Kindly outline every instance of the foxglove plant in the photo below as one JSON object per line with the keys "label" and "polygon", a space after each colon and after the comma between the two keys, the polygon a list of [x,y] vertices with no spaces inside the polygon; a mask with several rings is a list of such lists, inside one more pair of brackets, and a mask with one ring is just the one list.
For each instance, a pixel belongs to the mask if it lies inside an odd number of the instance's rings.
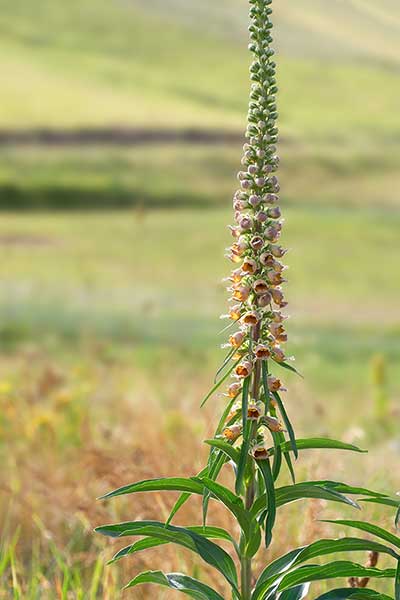
{"label": "foxglove plant", "polygon": [[[231,301],[227,317],[231,320],[227,355],[217,375],[218,381],[206,397],[203,404],[231,377],[226,391],[227,403],[213,438],[205,442],[211,447],[207,464],[197,476],[190,478],[165,478],[142,481],[123,487],[103,496],[108,499],[121,495],[152,491],[173,491],[181,493],[166,523],[155,521],[133,521],[99,527],[96,531],[112,537],[137,536],[141,538],[118,552],[112,561],[167,543],[177,544],[190,550],[219,572],[231,589],[232,598],[238,600],[298,600],[306,596],[312,581],[342,577],[350,578],[351,587],[338,589],[319,596],[319,600],[362,599],[373,598],[387,600],[391,597],[357,586],[361,582],[364,587],[371,577],[396,579],[395,599],[400,599],[400,569],[376,569],[376,556],[384,553],[399,562],[400,538],[376,526],[360,521],[337,521],[380,538],[380,542],[351,537],[332,540],[319,540],[307,546],[295,549],[269,564],[258,575],[253,571],[254,558],[262,546],[268,549],[272,542],[278,509],[285,504],[305,498],[319,498],[360,508],[351,495],[361,496],[367,501],[397,506],[399,501],[366,489],[326,480],[296,483],[293,462],[301,450],[319,448],[341,449],[360,452],[357,447],[327,438],[297,439],[282,398],[285,388],[275,369],[296,370],[283,349],[287,336],[283,311],[287,304],[282,289],[285,279],[285,267],[281,260],[287,251],[279,244],[283,223],[279,203],[279,183],[275,174],[279,164],[276,145],[278,139],[274,51],[271,47],[271,0],[250,0],[250,50],[254,57],[250,70],[252,83],[242,170],[238,173],[239,187],[233,198],[235,224],[230,228],[234,240],[226,255],[235,265],[227,283]],[[149,571],[136,576],[126,587],[134,587],[143,583],[155,583],[184,593],[199,600],[224,600],[219,593],[204,583],[187,575]],[[187,527],[171,525],[173,517],[192,495],[202,496],[203,524]],[[225,530],[207,524],[209,501],[218,502],[234,515],[240,532],[238,539]],[[366,566],[342,560],[320,565],[308,563],[314,558],[339,552],[361,551],[370,551],[374,559]],[[226,463],[234,467],[234,491],[217,481]],[[278,486],[278,480],[285,462],[293,481],[290,485]],[[230,542],[235,559],[218,544],[212,539]]]}

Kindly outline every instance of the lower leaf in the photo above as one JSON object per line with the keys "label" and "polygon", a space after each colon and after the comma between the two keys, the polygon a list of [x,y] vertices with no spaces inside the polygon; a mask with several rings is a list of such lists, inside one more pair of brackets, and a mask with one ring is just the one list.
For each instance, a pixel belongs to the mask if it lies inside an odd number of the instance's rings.
{"label": "lower leaf", "polygon": [[194,578],[178,573],[170,573],[166,574],[160,571],[147,571],[134,578],[125,588],[126,589],[135,587],[142,584],[147,584],[151,583],[156,584],[184,593],[192,598],[196,600],[224,600],[222,596],[210,587]]}

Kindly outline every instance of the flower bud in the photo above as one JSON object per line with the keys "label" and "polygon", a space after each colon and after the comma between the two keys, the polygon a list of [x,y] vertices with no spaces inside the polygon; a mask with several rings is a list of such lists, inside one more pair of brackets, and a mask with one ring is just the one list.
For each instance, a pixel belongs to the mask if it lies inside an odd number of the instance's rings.
{"label": "flower bud", "polygon": [[239,425],[235,425],[228,427],[223,430],[223,434],[224,438],[228,440],[228,441],[235,442],[240,436],[242,432],[242,427]]}
{"label": "flower bud", "polygon": [[253,364],[249,361],[245,361],[239,364],[238,364],[235,370],[237,376],[241,378],[247,378],[251,373],[253,369]]}
{"label": "flower bud", "polygon": [[271,245],[270,248],[270,250],[274,257],[278,258],[282,258],[286,253],[288,251],[278,245]]}
{"label": "flower bud", "polygon": [[281,209],[278,207],[280,206],[276,206],[269,208],[267,211],[267,213],[269,217],[275,219],[279,219],[281,216]]}
{"label": "flower bud", "polygon": [[239,286],[239,287],[235,289],[233,293],[233,297],[237,300],[241,302],[245,302],[248,298],[250,293],[250,288],[246,286]]}
{"label": "flower bud", "polygon": [[262,265],[263,266],[268,267],[272,267],[274,263],[274,259],[273,255],[269,252],[264,252],[266,253],[261,254],[260,258],[260,262]]}
{"label": "flower bud", "polygon": [[262,237],[260,236],[254,236],[251,240],[250,244],[253,249],[255,250],[259,250],[263,247],[264,243],[264,241]]}
{"label": "flower bud", "polygon": [[252,219],[248,216],[242,216],[239,221],[239,224],[242,230],[247,230],[251,229],[252,225]]}
{"label": "flower bud", "polygon": [[284,352],[279,347],[275,347],[272,352],[272,356],[276,362],[284,362],[286,357],[285,356]]}
{"label": "flower bud", "polygon": [[241,307],[239,304],[234,306],[229,309],[229,318],[234,321],[236,321],[240,319],[241,317]]}
{"label": "flower bud", "polygon": [[276,203],[279,199],[277,195],[272,193],[271,193],[264,195],[264,202],[268,204],[272,204]]}
{"label": "flower bud", "polygon": [[279,307],[283,308],[288,305],[287,304],[287,303],[284,299],[284,297],[282,291],[278,289],[272,289],[270,292],[272,296],[274,303],[278,305]]}
{"label": "flower bud", "polygon": [[267,416],[264,420],[266,425],[270,431],[275,432],[281,432],[283,431],[283,427],[279,420],[276,418]]}
{"label": "flower bud", "polygon": [[270,305],[272,301],[272,297],[270,293],[269,292],[265,294],[264,294],[258,298],[258,304],[261,308],[266,307]]}
{"label": "flower bud", "polygon": [[259,177],[255,179],[255,181],[256,185],[261,188],[265,185],[266,181],[267,180],[263,177]]}
{"label": "flower bud", "polygon": [[276,392],[282,389],[282,387],[281,380],[273,376],[269,376],[268,379],[268,387],[271,392]]}
{"label": "flower bud", "polygon": [[252,194],[249,198],[249,202],[252,207],[255,208],[260,204],[261,200],[262,199],[258,196],[254,194]]}
{"label": "flower bud", "polygon": [[241,181],[241,187],[246,190],[250,189],[251,187],[251,181],[246,179]]}
{"label": "flower bud", "polygon": [[258,167],[255,165],[249,165],[248,169],[248,173],[251,175],[253,175],[257,174],[258,170]]}
{"label": "flower bud", "polygon": [[237,348],[241,346],[243,342],[245,337],[245,333],[240,331],[238,331],[230,336],[229,341],[230,345]]}
{"label": "flower bud", "polygon": [[235,210],[236,211],[240,212],[246,209],[247,205],[245,201],[237,199],[236,199],[233,206]]}
{"label": "flower bud", "polygon": [[246,273],[252,274],[256,273],[258,267],[257,266],[257,262],[253,259],[249,257],[246,257],[244,261],[242,266],[242,270]]}
{"label": "flower bud", "polygon": [[257,221],[263,223],[268,220],[268,216],[266,212],[262,211],[260,211],[256,216]]}
{"label": "flower bud", "polygon": [[230,384],[228,388],[228,396],[231,398],[235,398],[240,392],[242,388],[242,384],[239,382],[235,382],[231,384]]}

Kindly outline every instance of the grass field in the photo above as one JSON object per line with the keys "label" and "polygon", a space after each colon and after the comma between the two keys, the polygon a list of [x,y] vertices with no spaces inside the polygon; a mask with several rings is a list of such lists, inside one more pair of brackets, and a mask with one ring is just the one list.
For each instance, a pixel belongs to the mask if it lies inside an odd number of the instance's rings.
{"label": "grass field", "polygon": [[[173,498],[156,494],[148,502],[101,504],[94,499],[104,491],[135,479],[170,474],[192,475],[201,467],[201,440],[208,436],[224,401],[218,396],[202,412],[198,407],[222,359],[219,314],[225,311],[226,296],[221,279],[229,271],[222,254],[230,239],[225,226],[231,221],[230,202],[241,152],[240,145],[172,145],[125,147],[4,147],[0,148],[0,452],[0,600],[118,600],[120,585],[143,567],[183,570],[212,579],[187,553],[166,549],[117,568],[103,567],[114,548],[92,534],[93,525],[130,516],[149,518],[167,514]],[[276,8],[279,66],[283,205],[286,219],[284,243],[289,246],[290,349],[304,378],[285,377],[289,386],[288,403],[300,436],[322,434],[347,440],[371,449],[365,457],[306,453],[299,466],[298,479],[329,477],[396,493],[397,483],[400,355],[398,302],[399,244],[399,39],[400,7],[395,0],[278,1]],[[105,127],[186,128],[243,130],[247,96],[246,7],[244,0],[82,0],[29,2],[0,0],[2,92],[0,129]],[[289,507],[271,552],[275,556],[318,535],[333,535],[333,531],[316,519],[344,512],[315,502]],[[131,597],[168,599],[172,596],[142,588]],[[182,522],[198,521],[196,503],[181,514]],[[384,509],[372,516],[388,527],[393,515]],[[212,511],[217,523],[228,525],[225,515]]]}

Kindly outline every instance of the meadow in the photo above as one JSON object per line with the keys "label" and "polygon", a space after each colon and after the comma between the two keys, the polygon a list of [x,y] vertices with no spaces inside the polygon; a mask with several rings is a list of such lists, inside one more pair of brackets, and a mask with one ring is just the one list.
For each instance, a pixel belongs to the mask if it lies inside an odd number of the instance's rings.
{"label": "meadow", "polygon": [[[230,240],[226,225],[231,222],[231,200],[241,149],[239,145],[178,145],[66,147],[9,146],[0,148],[0,289],[0,459],[0,599],[119,599],[119,587],[137,570],[154,566],[147,556],[116,569],[103,566],[115,548],[92,534],[94,525],[130,516],[148,518],[167,513],[175,498],[155,493],[151,502],[138,497],[134,503],[96,503],[95,497],[116,486],[161,474],[192,475],[202,463],[201,440],[208,437],[224,400],[218,396],[203,411],[198,407],[222,359],[219,315],[225,311],[226,295],[221,279],[230,269],[222,255]],[[342,29],[342,2],[305,2],[303,12],[285,0],[278,9],[283,207],[286,219],[284,242],[289,248],[290,351],[305,379],[285,376],[290,388],[288,399],[299,436],[326,435],[368,447],[369,455],[333,459],[322,452],[303,456],[298,477],[341,479],[393,493],[397,491],[400,352],[398,304],[399,226],[398,168],[400,124],[397,114],[399,9],[394,0],[351,2]],[[245,2],[108,2],[101,0],[29,3],[0,1],[1,63],[4,80],[0,128],[10,130],[45,127],[61,130],[85,127],[218,128],[240,133],[243,128],[247,90]],[[286,525],[278,532],[273,554],[334,531],[317,519],[345,513],[314,500],[306,509],[301,503],[288,508]],[[149,555],[163,559],[163,569],[182,569],[197,574],[201,568],[186,552],[167,548]],[[363,509],[388,526],[393,516],[389,509]],[[131,598],[171,598],[169,594],[139,588]],[[176,521],[198,515],[195,501]],[[214,518],[223,525],[227,517],[214,510]]]}

